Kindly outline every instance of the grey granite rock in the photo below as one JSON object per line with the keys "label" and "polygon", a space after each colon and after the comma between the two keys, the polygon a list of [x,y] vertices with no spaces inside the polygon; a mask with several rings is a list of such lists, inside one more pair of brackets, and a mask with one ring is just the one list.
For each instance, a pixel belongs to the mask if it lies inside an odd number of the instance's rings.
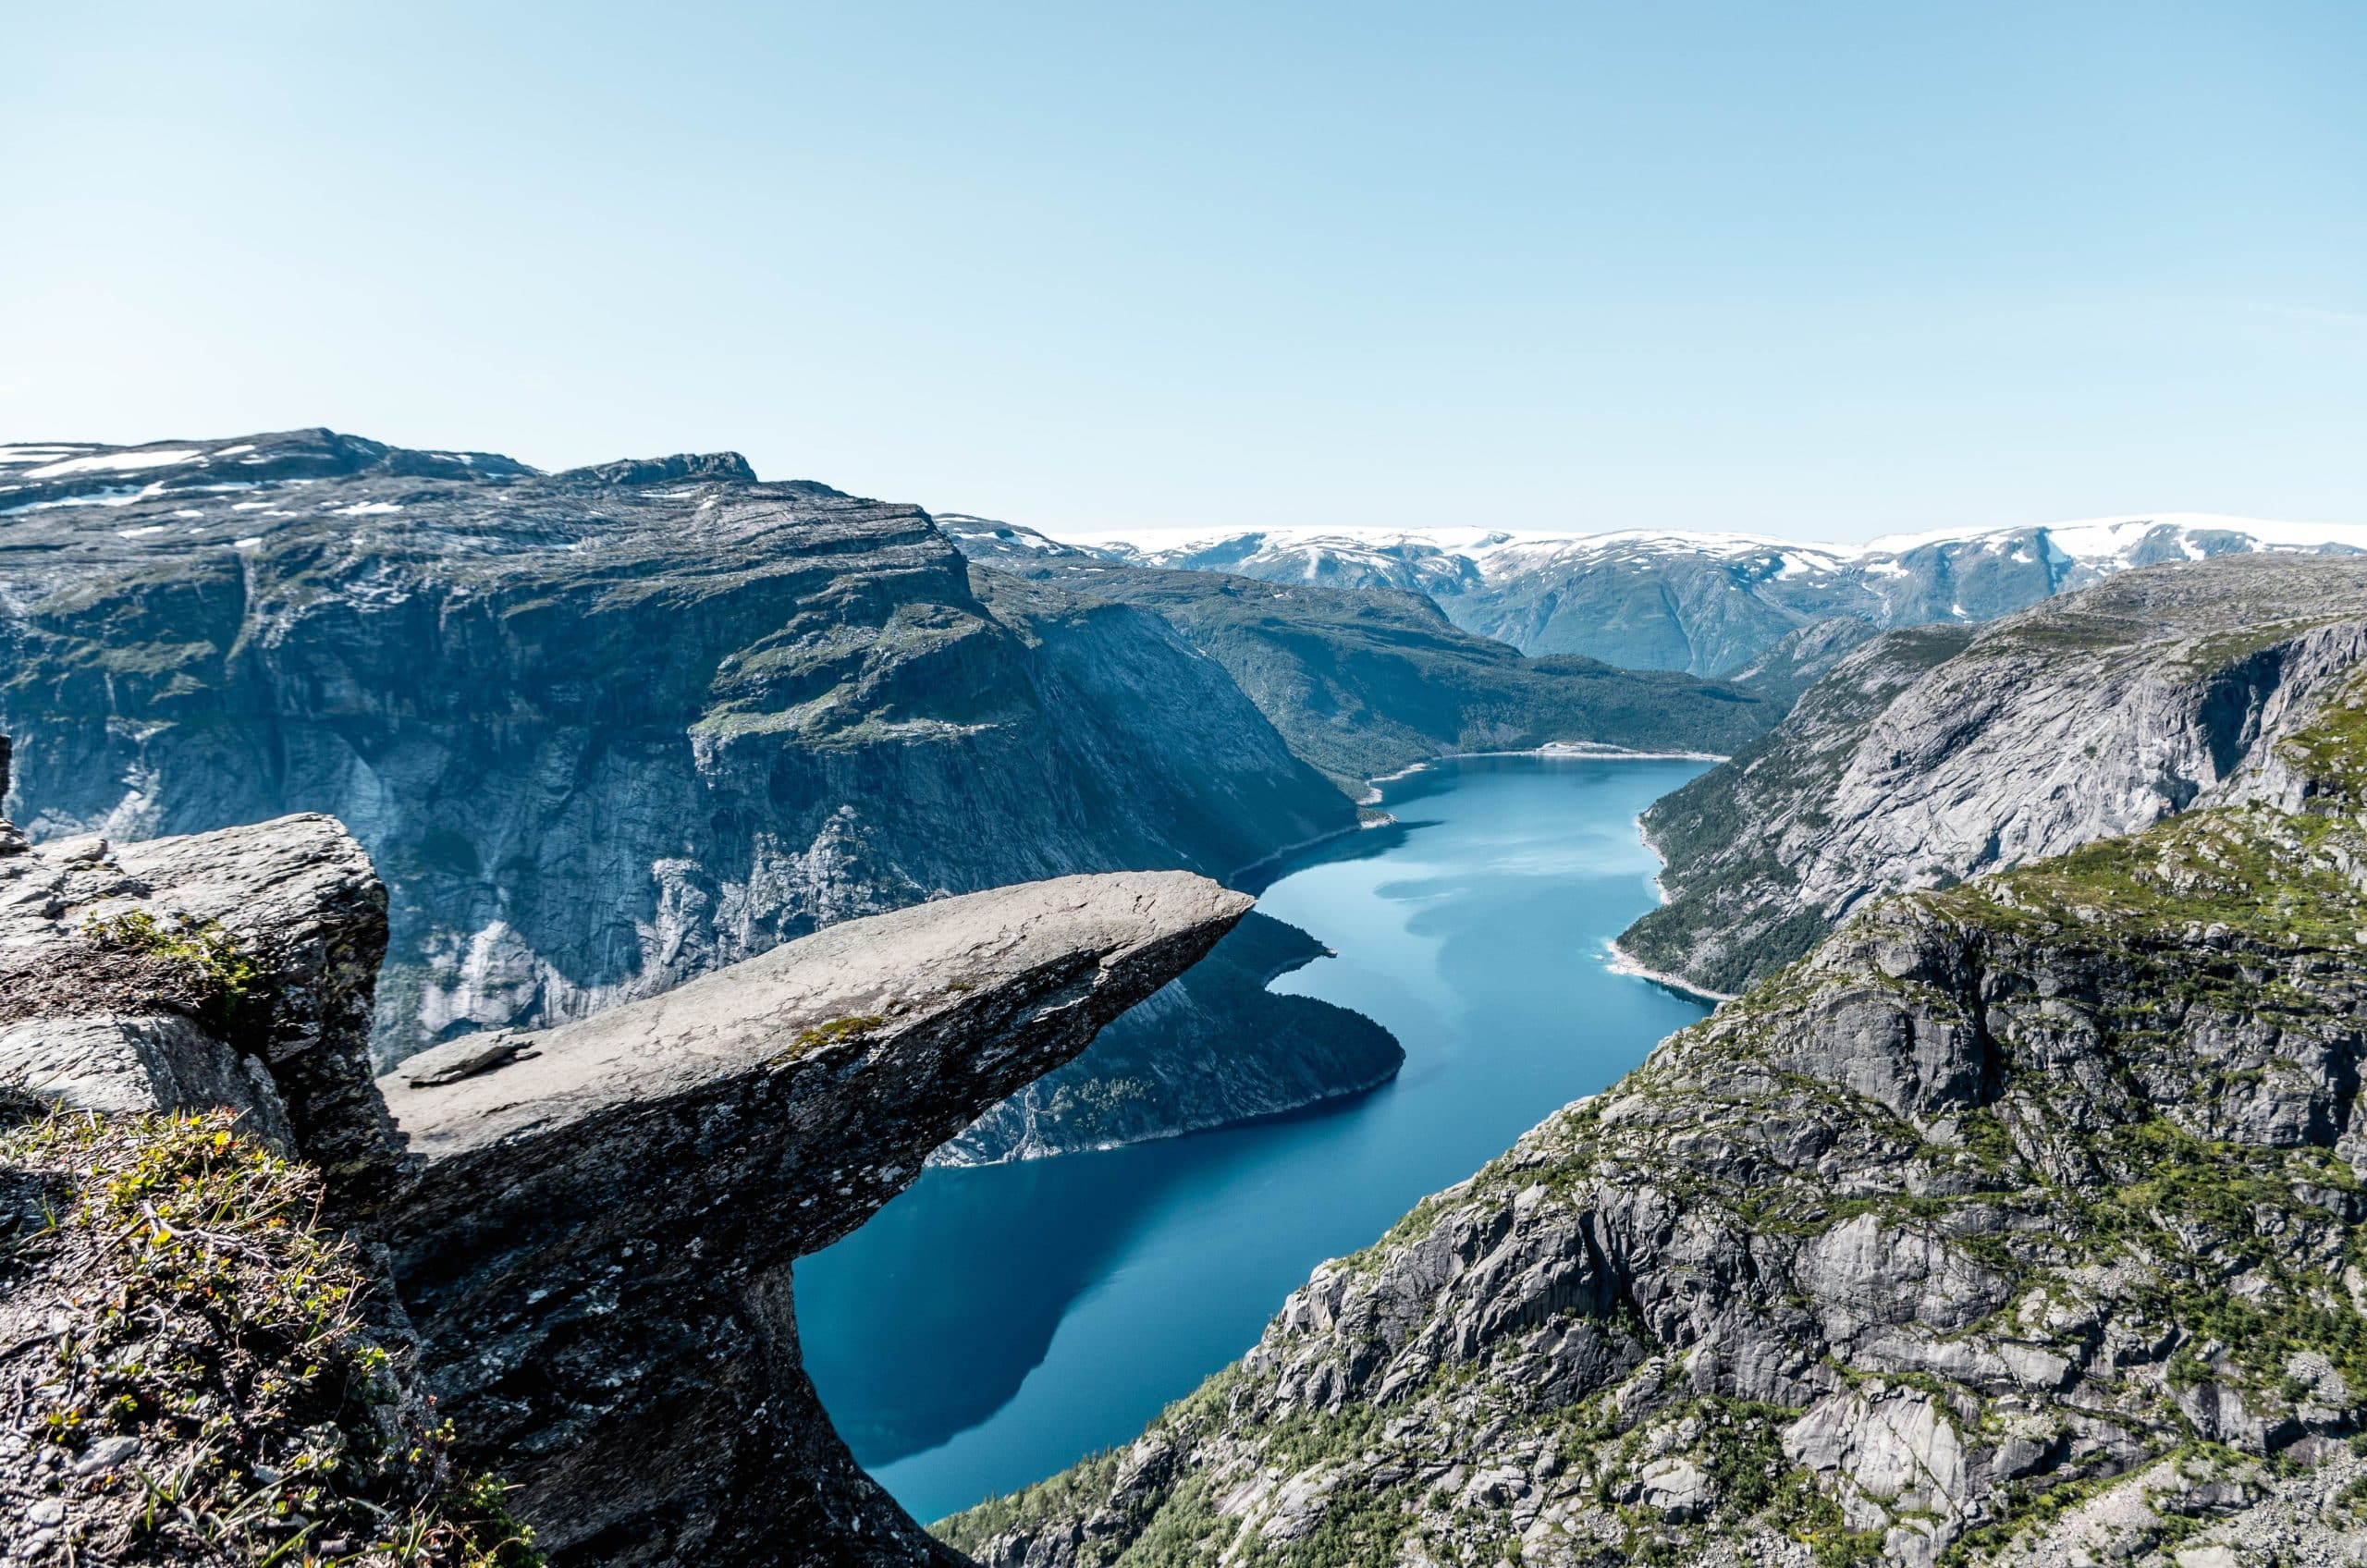
{"label": "grey granite rock", "polygon": [[1668,863],[1660,880],[1670,900],[1623,934],[1621,945],[1642,964],[1714,991],[1730,993],[1797,958],[1865,900],[1893,889],[1936,886],[2042,858],[2199,806],[2290,790],[2275,760],[2275,741],[2300,722],[2367,650],[2367,561],[2348,557],[2241,556],[2134,570],[1978,630],[1938,626],[1885,634],[1840,662],[1766,741],[1652,806],[1644,828]]}
{"label": "grey granite rock", "polygon": [[574,1024],[439,1047],[399,1067],[381,1086],[424,1167],[381,1233],[422,1346],[422,1376],[458,1424],[465,1453],[523,1484],[518,1504],[558,1562],[950,1562],[854,1464],[824,1416],[797,1359],[790,1262],[844,1235],[914,1179],[931,1151],[991,1103],[1080,1051],[1099,1027],[1196,961],[1248,907],[1248,898],[1184,873],[1077,876],[949,899],[829,928],[672,990]]}
{"label": "grey granite rock", "polygon": [[[336,822],[322,816],[294,816],[218,833],[115,845],[92,837],[0,855],[0,1083],[75,1107],[115,1112],[237,1108],[257,1133],[321,1167],[340,1204],[364,1209],[381,1199],[399,1168],[399,1143],[372,1082],[369,1045],[372,986],[385,943],[385,896],[365,855]],[[195,959],[200,951],[242,971],[233,997]]]}

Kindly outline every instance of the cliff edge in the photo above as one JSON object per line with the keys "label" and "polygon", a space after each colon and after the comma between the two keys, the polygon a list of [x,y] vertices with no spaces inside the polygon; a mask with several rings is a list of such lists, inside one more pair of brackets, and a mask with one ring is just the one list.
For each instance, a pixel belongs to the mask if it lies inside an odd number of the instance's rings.
{"label": "cliff edge", "polygon": [[1185,872],[1083,876],[990,890],[834,925],[651,998],[558,1028],[470,1035],[369,1078],[370,986],[385,939],[385,897],[358,846],[327,817],[301,817],[117,848],[93,838],[35,848],[0,823],[0,1373],[22,1395],[0,1427],[0,1556],[19,1561],[389,1563],[953,1563],[847,1455],[800,1366],[790,1264],[852,1230],[987,1107],[1082,1050],[1101,1026],[1189,967],[1243,916],[1250,899]]}

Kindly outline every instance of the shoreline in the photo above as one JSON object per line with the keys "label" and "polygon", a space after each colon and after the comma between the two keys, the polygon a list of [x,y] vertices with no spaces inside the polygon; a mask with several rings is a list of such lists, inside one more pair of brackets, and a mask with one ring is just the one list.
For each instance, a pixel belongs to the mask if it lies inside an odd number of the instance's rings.
{"label": "shoreline", "polygon": [[1605,943],[1606,964],[1612,973],[1643,979],[1696,998],[1710,1002],[1713,1007],[1735,999],[1737,994],[1716,991],[1688,981],[1679,976],[1644,965],[1628,954],[1614,938]]}
{"label": "shoreline", "polygon": [[[1334,840],[1394,824],[1397,819],[1387,813],[1380,813],[1368,819],[1361,817],[1354,824],[1279,847],[1256,860],[1234,868],[1220,880],[1224,886],[1231,887],[1251,879],[1253,876],[1291,856]],[[1360,808],[1370,802],[1358,802]],[[1243,887],[1242,891],[1253,890]]]}
{"label": "shoreline", "polygon": [[[1735,998],[1737,994],[1721,992],[1696,984],[1673,974],[1645,966],[1613,938],[1606,943],[1607,964],[1613,973],[1641,978],[1687,996],[1711,1002],[1712,1008]],[[1666,907],[1673,898],[1661,877],[1668,864],[1652,838],[1642,813],[1633,819],[1639,842],[1661,866],[1649,879],[1660,906]]]}
{"label": "shoreline", "polygon": [[1381,797],[1378,787],[1436,766],[1444,762],[1472,758],[1536,756],[1580,760],[1686,760],[1720,764],[1732,760],[1728,754],[1692,750],[1664,750],[1642,751],[1593,742],[1549,741],[1539,747],[1523,749],[1446,753],[1417,762],[1390,773],[1372,777],[1367,780],[1367,795],[1359,801],[1360,804],[1376,803]]}
{"label": "shoreline", "polygon": [[1660,864],[1660,869],[1654,872],[1650,879],[1659,904],[1664,907],[1673,901],[1673,898],[1661,878],[1667,867],[1666,858],[1658,849],[1646,824],[1644,814],[1639,813],[1634,820],[1639,841]]}

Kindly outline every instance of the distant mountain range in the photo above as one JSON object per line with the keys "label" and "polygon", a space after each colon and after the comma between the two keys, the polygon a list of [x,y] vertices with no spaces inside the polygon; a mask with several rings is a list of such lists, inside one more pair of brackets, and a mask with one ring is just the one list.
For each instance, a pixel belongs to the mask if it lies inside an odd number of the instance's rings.
{"label": "distant mountain range", "polygon": [[1629,668],[1678,669],[1703,676],[1739,675],[1795,631],[1842,617],[1879,629],[1947,621],[1983,622],[2132,567],[2261,551],[2352,554],[2367,552],[2367,525],[2291,523],[2203,514],[2159,513],[2066,523],[1890,536],[1861,545],[1805,543],[1747,533],[1631,531],[1588,533],[1448,528],[1419,532],[1312,527],[1244,532],[1171,544],[1102,536],[1062,545],[1029,529],[960,517],[963,528],[997,530],[1011,546],[1043,552],[1069,549],[1137,565],[1218,571],[1282,582],[1401,589],[1428,594],[1458,627],[1508,643],[1528,655],[1578,655]]}

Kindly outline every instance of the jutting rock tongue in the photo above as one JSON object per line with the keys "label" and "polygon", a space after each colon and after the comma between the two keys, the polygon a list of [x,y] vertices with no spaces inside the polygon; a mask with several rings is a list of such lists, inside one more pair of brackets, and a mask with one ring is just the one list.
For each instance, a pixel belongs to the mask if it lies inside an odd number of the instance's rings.
{"label": "jutting rock tongue", "polygon": [[859,1469],[829,1425],[799,1363],[790,1262],[844,1236],[913,1180],[927,1155],[987,1106],[1080,1051],[1102,1025],[1196,962],[1249,908],[1250,899],[1185,873],[1120,873],[1013,886],[837,925],[644,1001],[552,1030],[473,1037],[416,1056],[379,1084],[424,1167],[385,1230],[403,1298],[422,1338],[422,1373],[460,1431],[463,1462],[504,1469],[556,1563],[956,1563]]}

